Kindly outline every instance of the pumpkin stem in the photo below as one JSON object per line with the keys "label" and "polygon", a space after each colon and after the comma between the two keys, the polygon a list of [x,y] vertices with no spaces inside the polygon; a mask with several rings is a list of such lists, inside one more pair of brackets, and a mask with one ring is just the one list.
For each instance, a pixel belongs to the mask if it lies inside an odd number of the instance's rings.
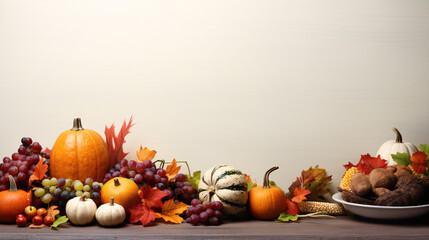
{"label": "pumpkin stem", "polygon": [[114,197],[111,197],[110,201],[110,205],[113,206],[114,204]]}
{"label": "pumpkin stem", "polygon": [[86,199],[86,195],[82,195],[80,198],[80,201],[85,201]]}
{"label": "pumpkin stem", "polygon": [[274,171],[278,169],[279,167],[277,166],[275,166],[271,168],[265,173],[264,177],[263,188],[270,188],[269,181],[269,174]]}
{"label": "pumpkin stem", "polygon": [[80,130],[84,130],[84,128],[82,126],[81,119],[79,118],[75,118],[73,122],[73,128],[71,130],[79,131]]}
{"label": "pumpkin stem", "polygon": [[396,141],[394,142],[399,143],[403,143],[401,134],[400,133],[398,129],[396,128],[391,129],[395,132],[396,136]]}
{"label": "pumpkin stem", "polygon": [[9,191],[11,192],[15,192],[18,191],[16,183],[14,179],[10,174],[9,177],[10,187]]}
{"label": "pumpkin stem", "polygon": [[119,181],[119,179],[115,178],[114,181],[115,186],[117,187],[121,185]]}

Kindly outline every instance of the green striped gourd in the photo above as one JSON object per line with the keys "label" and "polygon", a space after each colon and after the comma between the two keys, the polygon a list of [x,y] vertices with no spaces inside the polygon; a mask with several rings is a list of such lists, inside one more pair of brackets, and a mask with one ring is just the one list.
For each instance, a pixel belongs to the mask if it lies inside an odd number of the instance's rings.
{"label": "green striped gourd", "polygon": [[230,216],[239,215],[246,211],[246,207],[248,199],[247,185],[247,181],[245,177],[241,172],[241,171],[231,166],[223,165],[218,165],[205,172],[199,184],[199,197],[203,204],[208,201],[211,202],[218,201],[222,202],[224,206],[223,213]]}

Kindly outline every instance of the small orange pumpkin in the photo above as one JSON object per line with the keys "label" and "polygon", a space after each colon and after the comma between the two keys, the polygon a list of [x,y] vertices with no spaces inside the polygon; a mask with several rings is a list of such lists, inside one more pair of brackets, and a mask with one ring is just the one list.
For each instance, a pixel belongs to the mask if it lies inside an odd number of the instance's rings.
{"label": "small orange pumpkin", "polygon": [[136,183],[129,179],[121,177],[117,177],[110,180],[104,184],[101,190],[101,202],[104,204],[110,202],[112,197],[115,199],[115,203],[119,204],[119,205],[123,206],[127,214],[129,213],[129,209],[133,208],[135,206],[141,202],[140,198],[138,194],[139,189]]}
{"label": "small orange pumpkin", "polygon": [[74,180],[79,180],[83,182],[86,178],[90,177],[96,181],[101,182],[103,179],[105,174],[108,170],[110,162],[109,163],[107,146],[103,138],[95,131],[88,129],[82,129],[81,118],[75,118],[72,130],[63,131],[57,139],[52,149],[50,163],[50,172],[52,177],[61,178],[70,178]]}
{"label": "small orange pumpkin", "polygon": [[269,184],[269,174],[280,167],[276,166],[266,171],[264,178],[263,186],[253,187],[249,192],[249,206],[251,214],[254,218],[266,220],[273,219],[277,218],[280,214],[286,210],[286,201],[284,192],[278,187]]}
{"label": "small orange pumpkin", "polygon": [[0,223],[14,223],[18,214],[23,214],[26,207],[30,205],[30,202],[28,197],[28,193],[22,190],[18,190],[14,179],[10,174],[9,176],[10,186],[10,190],[0,191]]}

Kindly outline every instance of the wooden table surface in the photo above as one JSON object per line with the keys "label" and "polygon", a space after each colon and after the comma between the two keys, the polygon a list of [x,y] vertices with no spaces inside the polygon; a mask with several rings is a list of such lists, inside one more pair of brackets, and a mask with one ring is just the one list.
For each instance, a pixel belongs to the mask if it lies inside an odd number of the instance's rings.
{"label": "wooden table surface", "polygon": [[395,221],[377,221],[365,219],[353,216],[343,216],[332,219],[328,218],[304,218],[298,222],[288,223],[278,223],[270,221],[258,221],[254,220],[235,222],[228,222],[218,226],[193,226],[189,224],[182,224],[178,225],[159,223],[144,228],[140,225],[127,224],[122,227],[116,228],[103,228],[95,224],[90,226],[79,227],[73,226],[68,223],[61,226],[58,231],[54,231],[48,228],[36,229],[24,228],[20,228],[15,225],[0,225],[0,239],[101,239],[105,240],[110,239],[203,239],[316,239],[405,239],[409,238],[416,239],[429,239],[429,216],[427,215],[421,218],[411,220]]}

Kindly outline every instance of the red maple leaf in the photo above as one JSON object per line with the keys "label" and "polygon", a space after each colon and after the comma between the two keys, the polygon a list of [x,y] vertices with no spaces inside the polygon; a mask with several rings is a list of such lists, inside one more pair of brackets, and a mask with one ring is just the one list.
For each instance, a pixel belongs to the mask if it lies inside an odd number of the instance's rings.
{"label": "red maple leaf", "polygon": [[291,201],[298,204],[302,202],[302,201],[308,199],[305,196],[311,193],[311,191],[305,189],[305,187],[300,188],[302,189],[295,188],[294,192],[294,196]]}
{"label": "red maple leaf", "polygon": [[346,169],[347,170],[353,167],[356,167],[356,165],[353,165],[353,164],[349,162],[348,164],[344,165],[343,165]]}
{"label": "red maple leaf", "polygon": [[293,202],[288,199],[286,199],[286,204],[287,208],[286,211],[290,214],[294,216],[298,214],[299,214],[300,210],[297,204]]}
{"label": "red maple leaf", "polygon": [[36,180],[41,180],[43,179],[45,175],[48,170],[48,165],[44,164],[44,158],[40,159],[34,170],[34,173],[30,176],[29,181],[29,185],[27,186],[31,186],[32,182]]}
{"label": "red maple leaf", "polygon": [[144,226],[153,221],[158,217],[156,213],[151,209],[147,206],[143,204],[138,204],[138,205],[130,209],[130,222],[132,223],[136,223],[140,221],[142,224]]}
{"label": "red maple leaf", "polygon": [[356,166],[359,172],[361,172],[367,175],[369,175],[372,170],[376,168],[386,168],[387,166],[386,160],[382,159],[381,158],[379,154],[377,157],[378,158],[371,157],[370,154],[366,154],[368,155],[361,155],[361,158],[359,162]]}
{"label": "red maple leaf", "polygon": [[167,193],[156,188],[152,188],[150,185],[146,185],[146,186],[141,188],[138,192],[139,195],[141,199],[142,203],[144,203],[149,209],[153,207],[159,208],[163,208],[162,198],[168,195]]}
{"label": "red maple leaf", "polygon": [[125,119],[118,136],[116,136],[115,131],[115,126],[113,123],[109,129],[106,125],[105,130],[106,142],[107,144],[109,160],[110,160],[110,164],[109,168],[113,167],[115,163],[125,158],[128,153],[124,153],[123,149],[123,145],[126,141],[125,142],[125,137],[129,132],[130,134],[130,129],[134,124],[132,123],[133,119],[132,115],[127,125]]}
{"label": "red maple leaf", "polygon": [[415,171],[416,173],[421,174],[425,173],[427,167],[427,165],[428,167],[426,159],[427,161],[428,156],[425,152],[419,151],[418,151],[411,156],[410,160],[413,162],[412,167]]}

